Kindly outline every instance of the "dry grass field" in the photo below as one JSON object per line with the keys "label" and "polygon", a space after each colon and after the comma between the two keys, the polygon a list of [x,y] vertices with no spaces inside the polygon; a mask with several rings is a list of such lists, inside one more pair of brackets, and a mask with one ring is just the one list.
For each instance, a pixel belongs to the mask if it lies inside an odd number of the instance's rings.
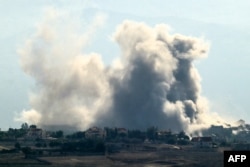
{"label": "dry grass field", "polygon": [[48,165],[48,163],[44,163],[39,161],[35,159],[25,159],[23,154],[21,153],[11,153],[7,154],[0,154],[0,167],[35,167],[33,166],[39,167],[43,167],[47,165]]}
{"label": "dry grass field", "polygon": [[201,167],[219,167],[223,166],[223,150],[218,151],[211,149],[196,149],[184,148],[180,150],[169,149],[153,151],[124,151],[103,156],[69,156],[47,157],[41,157],[37,159],[25,159],[23,153],[7,154],[0,154],[0,167],[66,167],[64,166],[71,167],[124,167],[128,166],[137,167]]}

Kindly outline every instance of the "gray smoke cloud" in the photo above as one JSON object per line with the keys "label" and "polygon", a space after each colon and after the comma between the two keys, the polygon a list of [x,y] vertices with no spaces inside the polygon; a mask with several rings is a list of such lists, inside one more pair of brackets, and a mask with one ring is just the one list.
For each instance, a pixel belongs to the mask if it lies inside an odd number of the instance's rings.
{"label": "gray smoke cloud", "polygon": [[73,126],[77,129],[85,129],[94,125],[124,127],[134,129],[144,129],[150,126],[171,129],[175,131],[184,130],[189,132],[207,127],[221,120],[218,116],[209,114],[208,101],[201,94],[201,79],[193,63],[195,60],[206,57],[209,46],[203,39],[176,34],[171,34],[168,25],[161,24],[151,27],[145,24],[126,20],[120,24],[112,36],[114,41],[120,46],[121,54],[111,65],[104,65],[100,55],[96,53],[85,54],[83,51],[97,28],[103,23],[104,19],[100,14],[89,26],[83,35],[79,34],[74,28],[66,26],[73,23],[65,23],[65,17],[52,9],[39,27],[37,33],[27,41],[24,47],[18,51],[21,58],[21,64],[24,72],[33,77],[36,82],[36,88],[30,96],[30,110],[24,110],[17,116],[16,120],[43,125],[68,125]]}
{"label": "gray smoke cloud", "polygon": [[153,29],[144,24],[130,21],[124,21],[117,29],[114,34],[114,38],[120,46],[123,55],[120,61],[121,66],[119,70],[114,69],[117,75],[109,77],[113,93],[112,98],[113,101],[110,112],[104,122],[108,122],[115,125],[121,126],[125,126],[129,128],[135,128],[145,129],[150,126],[157,126],[161,128],[170,128],[174,130],[179,130],[184,129],[190,125],[196,123],[199,112],[202,112],[197,103],[200,99],[200,78],[195,68],[192,64],[193,60],[204,57],[208,49],[208,45],[204,41],[197,38],[183,36],[178,34],[170,35],[167,25],[157,25]]}

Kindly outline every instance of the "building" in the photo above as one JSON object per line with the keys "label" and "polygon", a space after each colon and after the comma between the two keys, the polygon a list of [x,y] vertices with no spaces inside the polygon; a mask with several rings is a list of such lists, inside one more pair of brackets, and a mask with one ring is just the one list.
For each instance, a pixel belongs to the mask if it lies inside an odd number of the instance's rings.
{"label": "building", "polygon": [[42,139],[46,138],[46,132],[41,129],[37,128],[35,125],[31,125],[27,132],[26,137],[26,139],[34,140],[37,139]]}
{"label": "building", "polygon": [[161,130],[163,131],[158,131],[157,133],[158,139],[163,140],[168,138],[172,136],[172,134],[171,130]]}
{"label": "building", "polygon": [[194,137],[191,139],[191,143],[196,147],[201,147],[199,148],[204,147],[212,147],[212,141],[213,143],[212,138],[213,137]]}
{"label": "building", "polygon": [[206,130],[208,131],[202,132],[206,135],[210,135],[213,134],[217,136],[218,137],[222,138],[229,137],[232,135],[232,130],[231,126],[230,128],[225,128],[222,126],[217,126],[213,125],[208,129]]}
{"label": "building", "polygon": [[127,136],[128,134],[128,130],[124,128],[116,128],[117,132],[118,135],[121,136]]}
{"label": "building", "polygon": [[91,127],[93,128],[89,128],[86,132],[85,130],[85,136],[86,138],[95,139],[105,139],[106,137],[106,131],[103,130],[103,129],[96,127]]}

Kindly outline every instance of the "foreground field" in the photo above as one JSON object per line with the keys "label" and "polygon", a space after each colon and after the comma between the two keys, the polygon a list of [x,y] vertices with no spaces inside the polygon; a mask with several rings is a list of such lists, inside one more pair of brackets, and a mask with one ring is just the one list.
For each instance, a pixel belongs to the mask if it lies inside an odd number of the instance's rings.
{"label": "foreground field", "polygon": [[0,157],[0,166],[3,167],[35,167],[33,166],[40,167],[46,167],[44,166],[48,165],[50,164],[46,162],[42,162],[35,159],[25,159],[23,154],[21,153],[13,153],[9,154],[1,154]]}
{"label": "foreground field", "polygon": [[117,153],[112,155],[106,156],[94,156],[78,157],[74,156],[64,157],[47,157],[41,158],[47,161],[56,166],[88,167],[117,167],[121,166],[148,167],[179,166],[195,167],[196,166],[219,167],[223,166],[223,154],[219,152],[196,151],[190,152],[191,151],[175,150],[176,151],[170,150],[172,151],[148,152],[127,152]]}
{"label": "foreground field", "polygon": [[203,150],[205,149],[197,150],[187,150],[172,150],[150,151],[138,151],[130,152],[126,151],[103,156],[69,156],[47,157],[41,157],[34,159],[25,159],[23,154],[19,153],[13,154],[0,154],[0,166],[9,167],[64,167],[64,166],[71,167],[124,167],[128,166],[137,167],[161,167],[165,166],[180,167],[194,167],[198,166],[209,167],[219,167],[223,166],[223,153],[219,151]]}

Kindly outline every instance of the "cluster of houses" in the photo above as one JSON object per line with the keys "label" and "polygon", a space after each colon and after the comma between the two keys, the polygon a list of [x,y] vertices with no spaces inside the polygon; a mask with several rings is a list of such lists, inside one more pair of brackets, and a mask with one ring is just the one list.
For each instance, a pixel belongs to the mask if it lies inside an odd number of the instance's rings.
{"label": "cluster of houses", "polygon": [[93,128],[89,128],[86,132],[85,130],[85,137],[88,138],[96,138],[105,139],[106,137],[106,131],[100,128],[96,127],[91,127]]}
{"label": "cluster of houses", "polygon": [[[228,141],[232,135],[235,129],[231,128],[225,128],[222,126],[211,126],[209,130],[203,132],[203,137],[200,136],[194,137],[193,136],[189,142],[193,144],[194,147],[213,147],[215,142],[216,143],[220,143],[222,141]],[[27,130],[26,135],[20,140],[24,139],[28,140],[45,139],[52,139],[52,137],[50,137],[49,133],[44,130],[40,128],[38,128],[34,125],[31,125]],[[85,134],[85,138],[89,138],[94,139],[92,138],[106,139],[107,135],[107,133],[106,129],[104,129],[97,127],[91,127],[84,132]],[[164,139],[164,137],[173,135],[171,131],[172,130],[160,130],[162,131],[157,131],[157,136],[159,140]],[[125,128],[115,128],[117,135],[122,136],[128,136],[128,130]],[[240,137],[243,136],[245,138],[249,137],[248,140],[250,137],[250,133],[247,133],[250,131],[240,131],[238,136]]]}
{"label": "cluster of houses", "polygon": [[[48,132],[47,134],[46,131],[40,128],[38,128],[34,125],[31,125],[29,129],[28,129],[25,137],[23,138],[32,140],[39,139],[44,139],[49,138]],[[105,130],[101,128],[97,127],[91,127],[85,131],[85,137],[88,138],[94,138],[105,139],[107,134]],[[124,128],[116,128],[117,132],[118,135],[122,135],[127,136],[128,132],[128,130]]]}
{"label": "cluster of houses", "polygon": [[[96,138],[105,139],[107,135],[107,134],[106,130],[105,130],[101,128],[96,127],[92,127],[85,131],[85,137],[88,138]],[[117,133],[117,135],[122,136],[127,136],[128,134],[128,130],[124,128],[115,128],[115,129]]]}
{"label": "cluster of houses", "polygon": [[[213,147],[213,138],[209,136],[205,136],[207,137],[194,137],[191,139],[191,143],[196,147]],[[106,131],[100,128],[96,127],[91,127],[93,128],[89,128],[85,133],[85,137],[88,138],[100,138],[105,139],[106,135]],[[169,130],[165,131],[161,131],[157,132],[157,134],[159,137],[160,138],[164,138],[164,136],[167,136],[171,135],[171,131]],[[128,134],[128,130],[124,128],[116,128],[118,135],[125,134],[123,135],[127,135]],[[146,140],[148,141],[147,138]]]}
{"label": "cluster of houses", "polygon": [[[35,125],[31,125],[26,134],[25,139],[33,140],[38,139],[46,139],[50,138],[46,132],[46,131],[36,127]],[[107,135],[107,133],[104,129],[96,127],[91,127],[85,131],[85,137],[88,138],[94,138],[105,139]],[[212,137],[193,137],[190,142],[196,147],[212,147],[213,139]],[[158,131],[157,134],[159,137],[160,138],[164,138],[164,136],[168,136],[171,135],[171,131],[169,130],[165,131]],[[127,136],[128,134],[128,130],[124,128],[116,128],[117,134]]]}

